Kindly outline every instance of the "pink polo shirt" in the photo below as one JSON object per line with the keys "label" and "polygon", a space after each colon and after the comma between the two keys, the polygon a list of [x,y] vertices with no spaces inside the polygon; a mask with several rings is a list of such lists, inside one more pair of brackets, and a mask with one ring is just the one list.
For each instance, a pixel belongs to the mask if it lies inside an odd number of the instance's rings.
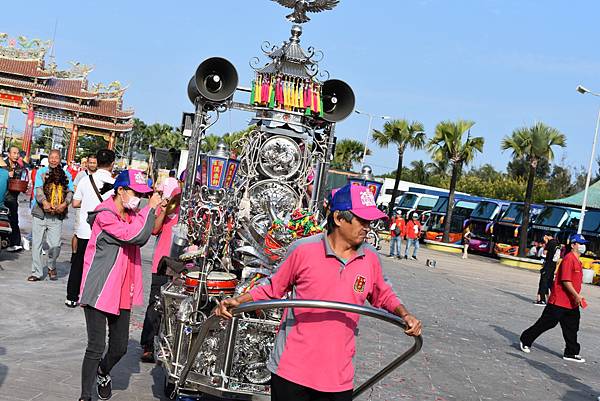
{"label": "pink polo shirt", "polygon": [[[402,303],[384,280],[378,253],[370,245],[364,244],[357,251],[356,255],[345,263],[337,257],[331,248],[325,234],[321,234],[296,241],[289,250],[285,259],[268,283],[249,291],[254,301],[279,299],[292,290],[292,299],[324,300],[362,305],[368,300],[372,306],[392,312]],[[351,390],[353,386],[354,371],[352,360],[355,353],[355,333],[360,315],[345,312],[306,308],[285,309],[272,353],[267,366],[271,372],[292,382],[323,392],[338,392]]]}
{"label": "pink polo shirt", "polygon": [[[158,265],[163,256],[169,256],[172,243],[172,228],[178,222],[179,206],[173,212],[165,217],[162,228],[157,235],[158,235],[154,252],[152,267],[152,273],[157,273]],[[158,208],[156,214],[158,217],[159,212]]]}

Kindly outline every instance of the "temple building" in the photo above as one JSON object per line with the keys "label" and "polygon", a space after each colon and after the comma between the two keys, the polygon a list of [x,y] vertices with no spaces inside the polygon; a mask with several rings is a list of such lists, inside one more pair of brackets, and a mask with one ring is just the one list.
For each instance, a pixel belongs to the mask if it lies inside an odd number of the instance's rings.
{"label": "temple building", "polygon": [[0,34],[0,106],[21,109],[26,116],[27,122],[23,136],[23,149],[29,156],[31,149],[33,128],[42,125],[63,128],[69,133],[70,137],[66,158],[68,162],[73,160],[77,147],[77,141],[80,135],[96,135],[104,137],[108,142],[108,147],[113,150],[118,136],[131,130],[133,126],[134,110],[123,108],[123,96],[126,90],[117,80],[108,85],[97,84],[90,87],[87,77],[93,67],[73,62],[69,70],[59,70],[53,60],[46,64],[46,53],[51,44],[36,39],[29,41],[22,36],[17,40],[9,40],[7,34]]}

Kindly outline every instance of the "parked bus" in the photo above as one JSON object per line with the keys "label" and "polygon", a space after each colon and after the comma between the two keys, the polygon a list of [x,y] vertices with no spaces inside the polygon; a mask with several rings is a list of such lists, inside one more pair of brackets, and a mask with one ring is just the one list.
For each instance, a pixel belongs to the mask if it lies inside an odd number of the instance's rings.
{"label": "parked bus", "polygon": [[411,187],[409,191],[404,193],[399,201],[397,201],[394,208],[394,212],[401,210],[405,219],[409,219],[413,212],[418,212],[421,216],[421,222],[424,223],[426,215],[423,214],[432,210],[440,196],[447,196],[447,192],[436,191]]}
{"label": "parked bus", "polygon": [[[519,236],[519,231],[522,222],[524,206],[523,202],[512,202],[509,206],[500,219],[491,226],[494,244],[494,253],[498,255],[504,255],[518,256]],[[537,217],[545,206],[534,204],[530,208],[530,222],[535,221]]]}
{"label": "parked bus", "polygon": [[469,251],[485,253],[492,253],[494,249],[492,229],[493,224],[500,219],[509,206],[510,202],[498,200],[490,199],[488,200],[482,200],[471,214],[469,221],[469,229],[471,233],[471,238],[469,244]]}
{"label": "parked bus", "polygon": [[[469,196],[463,196],[459,195],[455,199],[450,230],[450,243],[458,244],[462,244],[462,233],[466,222],[482,198]],[[426,240],[437,241],[442,241],[445,222],[446,211],[448,206],[448,196],[440,197],[432,210],[426,225],[426,231],[424,237]]]}
{"label": "parked bus", "polygon": [[568,207],[547,205],[544,208],[533,222],[528,238],[528,247],[533,242],[542,242],[544,234],[548,232],[554,233],[560,243],[567,243],[570,233],[576,233],[581,215],[581,210]]}

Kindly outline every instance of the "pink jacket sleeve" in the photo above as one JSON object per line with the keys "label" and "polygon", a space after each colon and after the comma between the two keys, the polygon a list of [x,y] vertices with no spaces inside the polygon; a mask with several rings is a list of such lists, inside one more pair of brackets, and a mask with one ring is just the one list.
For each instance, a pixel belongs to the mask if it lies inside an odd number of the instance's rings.
{"label": "pink jacket sleeve", "polygon": [[263,285],[255,288],[249,292],[253,299],[253,301],[259,301],[273,299],[281,299],[285,294],[291,290],[296,278],[296,252],[292,251],[285,257],[284,261],[273,275],[269,279],[269,283]]}
{"label": "pink jacket sleeve", "polygon": [[123,221],[114,213],[110,211],[102,211],[96,218],[101,229],[114,238],[124,243],[134,245],[143,245],[147,242],[151,235],[155,219],[154,209],[151,209],[147,206],[134,215],[129,223]]}
{"label": "pink jacket sleeve", "polygon": [[381,266],[378,261],[377,264],[373,266],[373,279],[374,281],[372,293],[367,297],[372,306],[378,308],[382,308],[392,313],[402,303],[389,284],[385,280],[383,276]]}

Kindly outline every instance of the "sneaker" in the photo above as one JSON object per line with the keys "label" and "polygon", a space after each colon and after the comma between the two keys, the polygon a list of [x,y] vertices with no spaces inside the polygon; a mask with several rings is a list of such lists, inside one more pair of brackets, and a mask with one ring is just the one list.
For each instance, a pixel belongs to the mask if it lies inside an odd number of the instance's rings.
{"label": "sneaker", "polygon": [[413,256],[412,255],[410,259],[415,261],[418,260],[417,257]]}
{"label": "sneaker", "polygon": [[5,249],[9,252],[18,252],[23,250],[23,247],[19,245],[14,245],[16,246],[10,246],[7,248]]}
{"label": "sneaker", "polygon": [[521,351],[525,353],[530,353],[531,351],[530,347],[528,346],[522,345],[524,344],[520,341],[519,343]]}
{"label": "sneaker", "polygon": [[546,304],[546,302],[541,300],[539,301],[535,301],[534,304],[540,306],[545,306]]}
{"label": "sneaker", "polygon": [[406,256],[405,254],[404,259],[407,260],[408,258],[407,254]]}
{"label": "sneaker", "polygon": [[66,306],[70,308],[74,308],[77,307],[78,303],[75,301],[71,301],[73,300],[66,299],[64,303],[65,303]]}
{"label": "sneaker", "polygon": [[22,238],[22,246],[24,250],[29,251],[30,249],[30,242],[27,238],[23,237]]}
{"label": "sneaker", "polygon": [[580,363],[584,363],[585,361],[586,360],[579,355],[564,355],[563,358],[565,360]]}
{"label": "sneaker", "polygon": [[107,400],[111,398],[112,394],[112,387],[111,378],[109,374],[103,375],[98,372],[97,379],[97,391],[99,399],[103,400]]}
{"label": "sneaker", "polygon": [[388,255],[389,258],[393,258],[396,256],[394,255]]}

